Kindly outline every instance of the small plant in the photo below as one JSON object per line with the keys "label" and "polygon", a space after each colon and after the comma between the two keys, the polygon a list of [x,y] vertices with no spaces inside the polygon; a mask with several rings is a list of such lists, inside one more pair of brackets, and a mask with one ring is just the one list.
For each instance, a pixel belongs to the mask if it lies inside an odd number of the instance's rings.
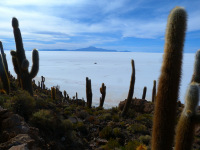
{"label": "small plant", "polygon": [[102,147],[106,150],[113,150],[120,147],[120,145],[117,140],[111,139],[110,139],[106,145]]}
{"label": "small plant", "polygon": [[135,149],[138,150],[147,150],[147,147],[144,145],[140,145]]}
{"label": "small plant", "polygon": [[56,126],[56,122],[51,112],[52,111],[42,109],[42,110],[37,111],[39,112],[34,113],[31,119],[31,123],[36,127],[40,129],[40,130],[48,133],[48,131],[51,131],[56,129],[55,126]]}
{"label": "small plant", "polygon": [[114,128],[113,131],[113,135],[116,137],[120,137],[121,135],[121,129],[119,128]]}
{"label": "small plant", "polygon": [[133,141],[128,142],[128,143],[125,147],[126,150],[136,150],[136,149],[141,143],[139,141],[135,140]]}
{"label": "small plant", "polygon": [[28,92],[21,90],[19,90],[16,94],[16,95],[6,102],[5,106],[13,111],[13,112],[18,114],[25,118],[25,120],[28,120],[30,116],[31,116],[34,111],[34,110],[36,103],[34,99]]}
{"label": "small plant", "polygon": [[99,136],[102,138],[110,139],[113,135],[112,132],[112,128],[108,126],[104,128],[100,131]]}
{"label": "small plant", "polygon": [[150,145],[149,144],[151,140],[151,136],[147,135],[143,136],[145,135],[141,135],[139,138],[140,142],[146,145]]}
{"label": "small plant", "polygon": [[146,133],[148,131],[146,126],[142,124],[136,123],[132,125],[127,128],[127,129],[133,133]]}

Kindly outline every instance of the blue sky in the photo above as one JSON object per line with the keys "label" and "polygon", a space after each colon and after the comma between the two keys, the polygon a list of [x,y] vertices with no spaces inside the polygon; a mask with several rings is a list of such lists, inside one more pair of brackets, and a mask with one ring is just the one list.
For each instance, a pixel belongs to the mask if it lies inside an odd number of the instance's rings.
{"label": "blue sky", "polygon": [[22,33],[25,49],[30,50],[34,48],[41,49],[68,49],[70,50],[92,46],[108,49],[118,50],[141,51],[155,52],[159,51],[163,51],[164,43],[164,38],[167,19],[170,10],[176,6],[181,6],[185,8],[188,14],[188,23],[184,51],[187,52],[194,52],[200,48],[200,0],[190,0],[162,0],[164,1],[156,0],[0,0],[0,39],[3,43],[5,49],[15,49],[14,39],[12,30],[11,21],[14,16],[18,18],[20,27]]}

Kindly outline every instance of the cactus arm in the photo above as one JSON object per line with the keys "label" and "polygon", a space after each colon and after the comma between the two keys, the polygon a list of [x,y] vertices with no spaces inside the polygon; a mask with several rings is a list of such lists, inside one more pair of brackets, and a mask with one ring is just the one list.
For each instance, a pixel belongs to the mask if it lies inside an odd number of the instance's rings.
{"label": "cactus arm", "polygon": [[126,114],[130,106],[132,99],[134,91],[135,77],[135,69],[134,60],[131,60],[132,68],[132,73],[131,78],[129,91],[127,99],[121,115],[122,115],[123,118]]}
{"label": "cactus arm", "polygon": [[14,36],[16,45],[16,51],[18,56],[18,60],[21,66],[23,60],[26,59],[25,53],[24,49],[23,44],[21,33],[19,28],[19,24],[17,18],[13,17],[12,22]]}
{"label": "cactus arm", "polygon": [[32,64],[33,62],[32,68],[30,72],[30,77],[33,78],[36,76],[39,70],[39,55],[38,50],[34,49],[32,53]]}
{"label": "cactus arm", "polygon": [[3,59],[1,55],[0,57],[0,77],[3,84],[3,87],[7,94],[9,94],[10,88],[10,82],[5,68],[3,63]]}
{"label": "cactus arm", "polygon": [[[200,120],[200,119],[196,117],[199,117],[199,115],[196,115],[196,111],[198,106],[199,98],[199,89],[198,84],[197,84],[193,82],[193,83],[190,84],[188,89],[187,92],[185,100],[185,105],[178,123],[176,131],[175,144],[175,150],[191,150],[194,138],[194,136],[195,122]],[[198,120],[195,120],[196,119]]]}
{"label": "cactus arm", "polygon": [[200,68],[199,70],[200,66],[200,51],[199,49],[196,53],[195,57],[195,61],[193,74],[191,82],[195,82],[200,83]]}
{"label": "cactus arm", "polygon": [[8,74],[8,67],[6,58],[3,47],[2,42],[0,40],[0,45],[1,53],[3,61],[4,66]]}

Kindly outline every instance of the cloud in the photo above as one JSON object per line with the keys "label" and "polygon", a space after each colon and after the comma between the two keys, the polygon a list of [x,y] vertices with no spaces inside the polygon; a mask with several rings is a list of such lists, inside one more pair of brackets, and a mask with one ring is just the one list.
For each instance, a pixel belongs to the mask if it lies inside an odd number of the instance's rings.
{"label": "cloud", "polygon": [[[54,48],[56,43],[65,48],[70,48],[80,46],[79,48],[91,44],[91,45],[100,44],[111,43],[116,41],[120,42],[122,39],[126,39],[127,37],[143,39],[163,39],[165,31],[168,13],[174,6],[179,4],[186,7],[188,14],[188,32],[200,31],[200,12],[197,7],[200,2],[196,1],[192,5],[187,1],[168,3],[158,3],[154,0],[147,1],[141,0],[115,0],[111,1],[103,0],[99,1],[89,0],[34,0],[30,1],[24,0],[0,0],[0,13],[4,15],[0,16],[1,23],[0,26],[1,35],[0,33],[0,39],[4,40],[13,41],[13,36],[11,22],[12,17],[14,16],[18,18],[24,42],[27,47],[35,45],[42,47],[42,43],[46,46]],[[47,45],[48,43],[53,45]]]}

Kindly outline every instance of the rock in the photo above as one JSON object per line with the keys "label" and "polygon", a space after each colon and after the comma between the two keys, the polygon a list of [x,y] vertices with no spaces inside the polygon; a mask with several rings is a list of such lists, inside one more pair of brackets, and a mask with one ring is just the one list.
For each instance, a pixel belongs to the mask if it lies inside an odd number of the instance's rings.
{"label": "rock", "polygon": [[[130,106],[130,109],[132,109],[137,112],[144,113],[152,113],[154,109],[154,107],[153,103],[146,101],[148,100],[140,99],[132,99]],[[123,110],[123,108],[125,104],[125,99],[123,102],[122,100],[119,104],[119,109],[122,110]]]}
{"label": "rock", "polygon": [[100,138],[96,140],[98,145],[104,145],[108,143],[109,142],[105,139],[100,139]]}
{"label": "rock", "polygon": [[29,150],[29,147],[28,149],[27,144],[20,144],[22,145],[13,146],[8,150]]}
{"label": "rock", "polygon": [[10,132],[14,131],[17,134],[22,133],[26,134],[28,132],[29,128],[29,126],[25,123],[23,118],[20,116],[16,114],[12,114],[12,115],[2,121],[2,130],[6,130],[6,131]]}
{"label": "rock", "polygon": [[14,146],[22,145],[23,144],[27,144],[27,146],[31,147],[32,143],[33,145],[34,140],[27,134],[20,134],[16,136],[8,141],[4,143],[1,143],[0,145],[0,149],[3,150],[5,149],[6,150]]}

